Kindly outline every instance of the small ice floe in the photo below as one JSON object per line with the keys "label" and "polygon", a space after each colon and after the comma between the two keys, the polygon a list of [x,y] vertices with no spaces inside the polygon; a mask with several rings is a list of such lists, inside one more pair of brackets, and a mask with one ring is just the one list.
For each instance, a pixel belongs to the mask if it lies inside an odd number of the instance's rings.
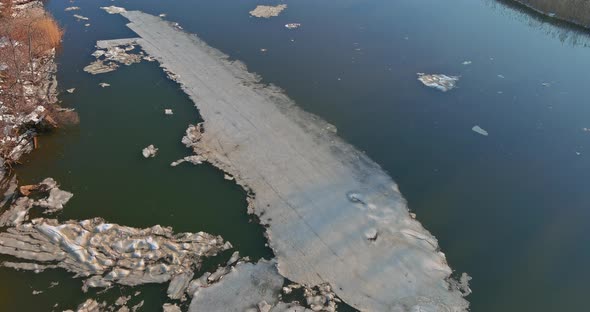
{"label": "small ice floe", "polygon": [[540,84],[545,87],[550,87],[551,85],[551,83],[549,82],[544,82]]}
{"label": "small ice floe", "polygon": [[262,48],[261,47],[260,52],[264,52],[262,53],[267,52],[267,49],[266,48]]}
{"label": "small ice floe", "polygon": [[92,24],[87,23],[83,25],[86,27],[88,27]]}
{"label": "small ice floe", "polygon": [[165,115],[173,115],[173,113],[172,109],[165,109],[164,111]]}
{"label": "small ice floe", "polygon": [[468,60],[470,61],[466,61],[462,62],[462,65],[471,65],[472,63],[472,61]]}
{"label": "small ice floe", "polygon": [[104,10],[109,14],[118,14],[126,12],[126,11],[124,8],[115,6],[110,6],[106,7],[102,7],[100,8]]}
{"label": "small ice floe", "polygon": [[498,74],[497,77],[501,79],[504,79],[506,77],[501,74]]}
{"label": "small ice floe", "polygon": [[281,12],[287,8],[287,4],[282,4],[275,6],[259,5],[253,10],[249,12],[250,15],[254,17],[263,18],[267,18],[274,17],[278,16]]}
{"label": "small ice floe", "polygon": [[299,23],[289,23],[285,25],[286,28],[291,29],[295,29],[300,27],[302,25]]}
{"label": "small ice floe", "polygon": [[163,13],[162,13],[158,15],[159,17],[163,18],[167,16],[167,14]]}
{"label": "small ice floe", "polygon": [[71,89],[67,89],[66,91],[71,94],[74,93],[75,89],[76,88],[69,88]]}
{"label": "small ice floe", "polygon": [[450,90],[456,87],[456,83],[459,79],[459,76],[449,76],[442,74],[433,74],[417,73],[419,82],[420,81],[425,85],[429,87],[435,88],[441,91],[445,92]]}
{"label": "small ice floe", "polygon": [[71,11],[80,10],[80,7],[74,6],[69,6],[71,7],[67,7],[63,10],[66,11]]}
{"label": "small ice floe", "polygon": [[580,156],[581,154],[582,153],[577,151],[575,152],[577,156]]}
{"label": "small ice floe", "polygon": [[484,136],[488,136],[488,132],[479,126],[477,125],[476,125],[471,129],[475,132]]}
{"label": "small ice floe", "polygon": [[89,18],[81,15],[75,14],[73,15],[78,21],[83,20],[89,20]]}
{"label": "small ice floe", "polygon": [[155,157],[158,150],[154,145],[150,145],[148,146],[142,150],[142,155],[146,158]]}
{"label": "small ice floe", "polygon": [[586,132],[590,132],[590,128],[588,128],[584,127],[583,129],[582,127],[582,131]]}
{"label": "small ice floe", "polygon": [[108,83],[101,82],[100,84],[99,82],[99,86],[103,88],[112,86]]}
{"label": "small ice floe", "polygon": [[206,160],[202,157],[197,155],[193,155],[191,156],[187,156],[183,158],[173,162],[170,165],[173,167],[180,165],[181,163],[188,162],[193,164],[196,165],[202,164],[203,160],[204,161]]}

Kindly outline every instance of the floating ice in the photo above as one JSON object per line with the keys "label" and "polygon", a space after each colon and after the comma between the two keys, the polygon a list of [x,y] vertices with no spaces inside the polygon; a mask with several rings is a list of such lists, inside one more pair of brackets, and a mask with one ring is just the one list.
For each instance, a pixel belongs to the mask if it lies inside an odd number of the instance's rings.
{"label": "floating ice", "polygon": [[425,85],[429,87],[435,88],[444,92],[448,91],[456,87],[456,83],[460,78],[457,76],[449,76],[442,74],[431,74],[417,73],[419,82],[420,81]]}
{"label": "floating ice", "polygon": [[299,23],[289,23],[285,25],[286,28],[291,29],[295,29],[300,27],[302,25]]}
{"label": "floating ice", "polygon": [[115,6],[109,6],[107,7],[101,7],[101,9],[105,10],[107,13],[112,14],[119,14],[127,11],[124,8]]}
{"label": "floating ice", "polygon": [[472,128],[473,131],[484,136],[488,136],[488,132],[480,127],[480,126],[477,125]]}
{"label": "floating ice", "polygon": [[268,18],[278,16],[281,12],[287,8],[287,4],[280,4],[282,5],[273,6],[259,5],[253,10],[249,12],[251,16],[252,16],[260,18]]}
{"label": "floating ice", "polygon": [[142,150],[142,155],[146,158],[155,157],[158,150],[154,145],[150,145],[148,146]]}

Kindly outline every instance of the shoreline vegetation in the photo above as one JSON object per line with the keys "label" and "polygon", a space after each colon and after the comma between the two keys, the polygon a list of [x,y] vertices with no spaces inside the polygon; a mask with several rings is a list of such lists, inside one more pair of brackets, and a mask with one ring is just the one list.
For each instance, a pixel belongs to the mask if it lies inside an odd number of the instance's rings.
{"label": "shoreline vegetation", "polygon": [[19,160],[23,154],[29,153],[37,147],[37,135],[55,129],[63,125],[78,123],[78,115],[72,110],[59,107],[57,96],[58,92],[56,76],[57,66],[55,61],[56,51],[61,43],[63,31],[53,17],[44,10],[43,2],[26,0],[0,0],[0,172],[0,191],[14,188],[16,181],[11,169]]}
{"label": "shoreline vegetation", "polygon": [[510,0],[524,6],[541,14],[546,16],[568,22],[589,29],[590,27],[590,0]]}

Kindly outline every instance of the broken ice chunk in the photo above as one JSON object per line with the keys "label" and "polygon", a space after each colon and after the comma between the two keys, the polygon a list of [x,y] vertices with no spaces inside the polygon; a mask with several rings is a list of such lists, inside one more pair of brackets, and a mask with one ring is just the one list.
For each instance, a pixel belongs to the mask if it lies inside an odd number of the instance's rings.
{"label": "broken ice chunk", "polygon": [[149,146],[143,149],[142,152],[143,156],[146,158],[155,157],[158,150],[154,145],[149,145]]}
{"label": "broken ice chunk", "polygon": [[480,127],[480,126],[477,125],[472,128],[473,131],[484,136],[488,136],[488,132]]}
{"label": "broken ice chunk", "polygon": [[442,74],[430,74],[418,73],[418,80],[428,87],[432,87],[444,92],[448,91],[456,87],[456,83],[460,78],[457,76],[449,76]]}

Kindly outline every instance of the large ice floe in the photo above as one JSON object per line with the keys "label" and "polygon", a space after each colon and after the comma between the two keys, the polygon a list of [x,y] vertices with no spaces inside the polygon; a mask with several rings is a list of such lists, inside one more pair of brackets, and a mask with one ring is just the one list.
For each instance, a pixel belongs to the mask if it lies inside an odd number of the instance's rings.
{"label": "large ice floe", "polygon": [[[275,253],[277,273],[298,284],[316,289],[316,294],[328,289],[348,304],[363,311],[466,311],[469,303],[463,298],[468,292],[467,279],[455,280],[435,237],[410,215],[405,201],[393,180],[375,163],[364,154],[342,140],[333,131],[333,127],[318,117],[302,111],[278,87],[260,84],[260,77],[247,71],[244,64],[230,59],[195,36],[186,33],[159,17],[136,11],[126,11],[121,14],[131,22],[126,25],[139,36],[135,41],[146,53],[159,62],[171,79],[176,80],[194,102],[204,120],[202,124],[190,126],[182,142],[199,156],[195,163],[206,161],[223,170],[248,192],[249,212],[255,214],[266,228],[269,245]],[[445,91],[454,87],[457,77],[423,75],[424,82]],[[304,311],[290,303],[271,303],[265,300],[256,309]],[[202,295],[212,291],[209,286],[194,295],[193,301],[209,300]],[[195,311],[214,311],[196,303],[190,306]],[[313,300],[305,308],[325,309]],[[211,275],[225,275],[226,269]],[[190,282],[189,295],[196,283]],[[224,279],[230,278],[235,266]]]}

